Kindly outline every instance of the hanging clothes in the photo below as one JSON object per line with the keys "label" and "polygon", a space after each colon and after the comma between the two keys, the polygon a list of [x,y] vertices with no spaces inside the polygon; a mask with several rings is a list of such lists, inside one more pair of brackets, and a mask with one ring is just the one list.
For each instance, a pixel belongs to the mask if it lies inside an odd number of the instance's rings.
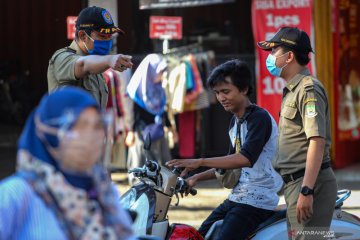
{"label": "hanging clothes", "polygon": [[[162,165],[167,161],[171,159],[170,151],[164,133],[164,124],[168,126],[167,115],[165,110],[166,100],[166,93],[162,86],[162,77],[163,73],[167,67],[166,61],[159,54],[150,54],[144,58],[136,70],[127,87],[127,92],[129,96],[133,101],[133,123],[134,123],[129,132],[133,137],[134,141],[129,147],[128,156],[128,169],[130,169],[143,166],[147,155],[151,160],[155,160]],[[148,131],[153,138],[151,143],[150,152],[145,153],[144,146],[144,133]],[[129,175],[129,182],[133,183],[133,175]],[[154,139],[155,135],[158,138]],[[156,130],[157,132],[151,131]]]}
{"label": "hanging clothes", "polygon": [[182,158],[191,158],[195,156],[195,112],[193,111],[190,111],[179,114],[179,123],[179,156]]}
{"label": "hanging clothes", "polygon": [[136,104],[143,108],[150,113],[156,115],[163,114],[166,102],[166,97],[164,89],[162,87],[161,82],[156,82],[155,79],[158,74],[166,69],[167,65],[165,60],[161,56],[157,54],[150,54],[141,62],[131,79],[127,87],[127,92],[130,98],[134,100]]}
{"label": "hanging clothes", "polygon": [[196,153],[196,146],[201,144],[202,139],[200,131],[201,119],[201,115],[198,111],[209,107],[212,91],[206,88],[206,81],[214,65],[214,53],[210,51],[211,52],[201,52],[193,54],[180,55],[172,54],[171,56],[167,56],[169,74],[165,85],[164,86],[167,91],[168,104],[173,114],[177,114],[178,118],[179,138],[179,157],[194,157]]}
{"label": "hanging clothes", "polygon": [[125,123],[128,118],[127,112],[124,108],[124,103],[126,99],[125,87],[129,81],[131,74],[131,70],[127,70],[123,72],[119,72],[109,68],[103,75],[107,84],[109,91],[107,106],[107,110],[112,112],[114,119],[114,127],[113,125],[114,132],[112,142],[113,142],[111,151],[109,151],[111,154],[110,159],[110,170],[113,171],[127,168],[126,167],[126,154],[125,137],[127,129]]}
{"label": "hanging clothes", "polygon": [[180,65],[175,67],[170,73],[169,76],[168,81],[169,101],[169,105],[173,110],[174,114],[178,113],[183,112],[186,92],[186,64],[184,63],[180,63]]}

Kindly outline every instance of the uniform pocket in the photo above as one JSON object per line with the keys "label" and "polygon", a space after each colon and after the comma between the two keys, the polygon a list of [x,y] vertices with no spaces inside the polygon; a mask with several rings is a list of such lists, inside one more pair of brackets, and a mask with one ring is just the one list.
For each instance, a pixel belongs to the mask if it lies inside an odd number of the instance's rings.
{"label": "uniform pocket", "polygon": [[297,111],[297,109],[295,108],[289,107],[285,107],[282,111],[282,116],[288,119],[292,119],[291,120],[295,118]]}
{"label": "uniform pocket", "polygon": [[283,118],[283,120],[281,122],[281,129],[287,133],[291,134],[292,133],[298,133],[303,130],[302,126],[301,117],[300,119],[298,115],[297,117],[298,109],[296,108],[288,107],[284,107],[281,113],[281,115]]}

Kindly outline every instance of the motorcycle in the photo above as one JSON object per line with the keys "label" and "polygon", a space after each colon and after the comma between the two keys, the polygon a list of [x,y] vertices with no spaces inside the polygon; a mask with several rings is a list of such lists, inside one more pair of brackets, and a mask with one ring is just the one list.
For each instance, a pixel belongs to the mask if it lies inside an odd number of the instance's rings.
{"label": "motorcycle", "polygon": [[[134,231],[137,235],[150,236],[154,236],[163,239],[204,239],[209,240],[218,239],[223,221],[220,220],[214,223],[204,238],[199,234],[195,228],[184,224],[173,224],[169,227],[169,220],[167,214],[171,201],[174,196],[177,198],[176,207],[179,203],[179,194],[183,194],[188,190],[188,186],[184,178],[179,177],[180,171],[175,168],[171,171],[165,167],[161,167],[156,161],[148,159],[147,156],[145,165],[141,168],[135,168],[128,171],[133,174],[139,179],[139,183],[134,185],[122,196],[121,203],[124,208],[136,213],[136,217],[133,226]],[[342,204],[351,194],[351,190],[339,190],[330,230],[323,233],[326,237],[334,239],[360,239],[360,218],[341,209]],[[288,239],[288,236],[294,235],[299,233],[292,231],[288,233],[286,219],[286,205],[280,205],[271,217],[261,224],[258,227],[247,239],[258,240],[271,239],[275,240]],[[149,152],[151,141],[147,136],[143,147]],[[191,189],[189,194],[196,195],[197,189]]]}
{"label": "motorcycle", "polygon": [[[330,229],[329,231],[323,231],[319,230],[317,234],[322,234],[323,239],[341,239],[345,240],[354,239],[360,239],[360,218],[341,209],[343,202],[352,195],[350,190],[345,189],[337,191],[338,196],[336,202]],[[278,206],[274,213],[271,217],[257,227],[258,228],[247,238],[253,240],[261,240],[265,239],[274,240],[286,240],[290,237],[299,234],[297,231],[292,231],[288,232],[286,218],[286,205],[284,204]],[[212,225],[205,237],[206,240],[211,240],[216,239],[220,232],[223,220],[219,220]],[[300,234],[311,234],[304,231]]]}
{"label": "motorcycle", "polygon": [[[179,194],[185,194],[188,188],[186,181],[179,176],[181,172],[176,168],[172,171],[164,167],[162,167],[154,160],[148,159],[151,155],[150,150],[151,140],[149,134],[144,141],[144,146],[146,157],[146,161],[144,166],[140,168],[129,169],[129,174],[134,174],[135,177],[139,179],[139,182],[133,185],[121,198],[121,203],[124,208],[129,210],[134,220],[133,229],[137,236],[154,236],[163,239],[197,239],[202,240],[203,238],[193,227],[183,224],[173,224],[169,227],[169,221],[167,215],[171,201],[174,196],[177,198],[176,207],[179,203]],[[196,195],[197,189],[191,189],[189,194]]]}

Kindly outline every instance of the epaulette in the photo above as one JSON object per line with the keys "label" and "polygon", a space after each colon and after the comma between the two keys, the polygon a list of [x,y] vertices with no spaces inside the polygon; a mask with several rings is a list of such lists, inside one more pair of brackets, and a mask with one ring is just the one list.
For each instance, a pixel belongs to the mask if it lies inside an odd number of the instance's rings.
{"label": "epaulette", "polygon": [[70,52],[76,53],[76,50],[67,46],[68,47],[65,47],[66,50]]}
{"label": "epaulette", "polygon": [[306,91],[306,92],[311,90],[314,89],[314,82],[311,76],[307,76],[303,79],[303,83],[304,91]]}
{"label": "epaulette", "polygon": [[76,50],[69,47],[67,47],[60,49],[57,53],[56,55],[55,53],[49,61],[50,64],[53,64],[58,56],[63,53],[68,52],[72,52],[70,53],[76,54]]}

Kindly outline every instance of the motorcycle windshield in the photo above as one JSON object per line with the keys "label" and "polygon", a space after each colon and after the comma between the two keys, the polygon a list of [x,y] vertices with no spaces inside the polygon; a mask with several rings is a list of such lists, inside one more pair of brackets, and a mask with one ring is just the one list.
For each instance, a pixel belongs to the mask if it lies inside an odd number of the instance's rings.
{"label": "motorcycle windshield", "polygon": [[149,200],[146,194],[142,194],[134,203],[130,208],[131,210],[136,211],[137,215],[135,222],[133,224],[133,229],[136,235],[146,235],[147,231],[148,219],[150,206],[149,205]]}

